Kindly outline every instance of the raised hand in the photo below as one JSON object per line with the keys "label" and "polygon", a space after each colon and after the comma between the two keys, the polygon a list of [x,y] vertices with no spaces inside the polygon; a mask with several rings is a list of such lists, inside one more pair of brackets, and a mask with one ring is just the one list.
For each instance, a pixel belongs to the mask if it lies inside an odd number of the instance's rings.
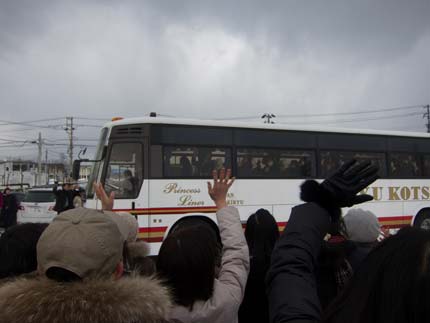
{"label": "raised hand", "polygon": [[336,219],[340,214],[340,208],[357,204],[372,200],[372,196],[365,194],[359,194],[363,189],[378,179],[378,167],[368,162],[357,163],[354,159],[343,165],[333,174],[326,179],[320,184],[313,180],[306,180],[301,186],[301,192],[300,196],[303,201],[308,202],[315,202],[333,211],[338,209],[338,211],[332,213]]}
{"label": "raised hand", "polygon": [[94,190],[96,194],[97,198],[99,198],[102,204],[102,210],[112,211],[114,204],[114,196],[115,198],[114,192],[111,192],[109,196],[108,196],[101,183],[94,183],[93,186]]}
{"label": "raised hand", "polygon": [[321,185],[330,195],[334,204],[340,207],[350,206],[372,200],[372,196],[365,194],[357,195],[359,192],[372,183],[378,178],[378,166],[372,165],[370,161],[358,163],[354,160],[350,160],[343,165],[332,175],[325,180]]}
{"label": "raised hand", "polygon": [[231,169],[226,170],[223,168],[218,172],[217,170],[213,170],[212,173],[213,181],[213,185],[209,182],[207,182],[208,188],[208,193],[211,198],[215,203],[217,210],[227,206],[227,193],[229,189],[232,185],[235,179],[234,177],[231,177]]}

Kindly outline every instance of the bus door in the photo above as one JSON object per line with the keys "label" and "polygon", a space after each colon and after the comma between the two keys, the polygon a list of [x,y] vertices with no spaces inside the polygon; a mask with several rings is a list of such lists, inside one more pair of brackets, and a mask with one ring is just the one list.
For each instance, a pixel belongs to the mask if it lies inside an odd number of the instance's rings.
{"label": "bus door", "polygon": [[122,211],[129,212],[137,217],[139,222],[139,227],[148,227],[148,217],[145,213],[148,207],[147,190],[143,188],[147,185],[147,181],[144,181],[144,146],[143,141],[138,140],[134,141],[121,139],[116,139],[109,142],[107,157],[102,178],[106,192],[109,194],[114,191],[115,197],[114,210],[118,212]]}

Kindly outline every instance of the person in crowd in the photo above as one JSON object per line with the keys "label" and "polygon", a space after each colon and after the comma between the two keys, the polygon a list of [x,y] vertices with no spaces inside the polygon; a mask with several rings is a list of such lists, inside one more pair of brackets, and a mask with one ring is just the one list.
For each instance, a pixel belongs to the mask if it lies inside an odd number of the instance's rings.
{"label": "person in crowd", "polygon": [[35,272],[37,268],[36,246],[40,236],[49,224],[43,223],[26,223],[13,226],[9,228],[0,236],[0,279],[12,278],[21,275]]}
{"label": "person in crowd", "polygon": [[316,272],[316,266],[324,238],[329,231],[332,223],[338,221],[341,214],[340,208],[365,202],[371,200],[373,196],[362,194],[356,195],[363,189],[375,181],[378,177],[377,173],[378,169],[369,162],[357,164],[354,160],[346,163],[320,184],[315,181],[306,181],[301,188],[301,197],[306,203],[293,208],[288,223],[283,234],[276,245],[272,255],[271,265],[267,275],[266,282],[269,301],[269,313],[271,322],[287,322],[296,320],[302,322],[320,322],[322,314],[321,307],[317,291]]}
{"label": "person in crowd", "polygon": [[4,227],[3,214],[2,210],[3,208],[3,194],[0,190],[0,227]]}
{"label": "person in crowd", "polygon": [[339,221],[331,222],[330,230],[322,243],[321,249],[318,258],[318,262],[316,268],[316,274],[317,290],[321,306],[323,310],[326,308],[343,289],[353,274],[353,269],[348,259],[349,254],[352,252],[353,246],[351,242],[347,240],[343,233],[344,231],[343,221],[339,217]]}
{"label": "person in crowd", "polygon": [[74,208],[81,207],[83,207],[84,203],[83,194],[83,189],[78,185],[80,184],[75,184],[74,186],[73,184],[72,195],[72,203]]}
{"label": "person in crowd", "polygon": [[345,322],[358,323],[415,323],[430,322],[430,315],[428,311],[428,304],[430,300],[430,232],[419,228],[405,227],[396,234],[384,240],[372,250],[342,294],[329,306],[323,318],[323,322],[332,323],[341,323]]}
{"label": "person in crowd", "polygon": [[58,215],[42,234],[37,244],[38,279],[20,279],[7,283],[0,287],[0,322],[16,323],[21,322],[49,322],[80,323],[123,322],[127,323],[164,322],[170,307],[170,297],[168,291],[157,279],[131,276],[123,277],[123,252],[124,244],[128,237],[137,233],[129,231],[131,226],[115,213],[111,212],[113,205],[113,194],[109,198],[99,184],[96,188],[97,196],[102,199],[103,211],[81,208],[68,210]]}
{"label": "person in crowd", "polygon": [[270,264],[271,254],[276,242],[279,237],[279,230],[276,221],[267,209],[260,209],[248,218],[245,231],[246,240],[249,248],[250,258],[250,270],[246,287],[244,298],[239,310],[239,323],[250,323],[257,322],[262,323],[269,322],[268,303],[265,291],[265,277]]}
{"label": "person in crowd", "polygon": [[378,238],[381,234],[381,226],[375,214],[370,211],[368,211],[361,209],[350,209],[343,218],[344,219],[346,234],[348,238],[353,244],[352,249],[348,256],[348,260],[355,272],[369,253],[376,245],[378,242]]}
{"label": "person in crowd", "polygon": [[59,214],[67,210],[75,208],[74,207],[74,203],[73,201],[74,197],[73,186],[70,181],[71,180],[66,180],[66,182],[62,185],[61,189],[58,189],[58,185],[56,182],[53,188],[53,192],[55,195],[56,199],[55,203],[54,210]]}
{"label": "person in crowd", "polygon": [[16,198],[11,192],[10,187],[9,189],[8,187],[4,189],[3,194],[3,203],[1,211],[1,217],[3,220],[3,225],[5,229],[17,224],[17,214],[19,206]]}
{"label": "person in crowd", "polygon": [[194,322],[229,323],[238,321],[238,311],[244,294],[249,268],[249,252],[237,209],[227,205],[226,197],[228,190],[235,180],[231,177],[231,170],[222,169],[218,172],[213,170],[213,185],[208,182],[208,191],[217,208],[216,214],[223,246],[221,263],[221,267],[217,279],[215,274],[216,258],[218,250],[216,236],[213,231],[207,228],[194,226],[180,230],[168,236],[162,244],[157,261],[157,270],[160,276],[173,293],[174,305],[170,313],[169,318],[189,323]]}
{"label": "person in crowd", "polygon": [[148,256],[150,252],[150,247],[146,242],[142,241],[136,241],[132,242],[128,242],[124,251],[125,255],[124,259],[125,267],[129,274],[135,274],[143,276],[150,276],[156,274],[156,265],[154,260]]}

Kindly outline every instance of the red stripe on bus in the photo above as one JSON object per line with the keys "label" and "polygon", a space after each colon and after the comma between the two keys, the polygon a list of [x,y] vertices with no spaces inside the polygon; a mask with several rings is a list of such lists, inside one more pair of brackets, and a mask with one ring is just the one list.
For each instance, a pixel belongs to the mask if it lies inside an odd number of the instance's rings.
{"label": "red stripe on bus", "polygon": [[139,232],[141,233],[154,232],[165,232],[167,229],[167,227],[152,227],[148,228],[142,227],[143,228],[139,228]]}
{"label": "red stripe on bus", "polygon": [[214,206],[210,206],[204,207],[206,206],[202,206],[198,207],[181,207],[157,208],[150,208],[149,210],[153,211],[174,210],[180,211],[185,210],[193,210],[197,209],[204,210],[216,210],[216,207]]}
{"label": "red stripe on bus", "polygon": [[216,207],[185,207],[183,208],[153,208],[131,209],[115,209],[112,211],[117,212],[127,212],[138,215],[161,214],[159,213],[170,214],[193,213],[195,212],[208,213],[215,213],[216,211]]}
{"label": "red stripe on bus", "polygon": [[399,229],[405,227],[410,226],[410,224],[390,224],[386,225],[383,225],[384,228],[391,229]]}
{"label": "red stripe on bus", "polygon": [[398,216],[382,217],[378,217],[378,219],[380,222],[389,221],[406,220],[412,220],[413,216],[409,215],[405,215],[403,216]]}
{"label": "red stripe on bus", "polygon": [[139,240],[145,241],[151,243],[162,242],[163,240],[163,238],[161,237],[158,237],[154,238],[143,238]]}

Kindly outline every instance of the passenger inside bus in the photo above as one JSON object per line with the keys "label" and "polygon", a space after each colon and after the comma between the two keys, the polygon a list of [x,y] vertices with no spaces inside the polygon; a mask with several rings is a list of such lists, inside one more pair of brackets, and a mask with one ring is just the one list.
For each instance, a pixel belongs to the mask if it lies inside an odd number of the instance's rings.
{"label": "passenger inside bus", "polygon": [[129,169],[126,169],[123,173],[124,178],[121,184],[123,192],[123,197],[125,198],[129,197],[130,198],[135,197],[137,190],[137,180]]}
{"label": "passenger inside bus", "polygon": [[193,167],[190,161],[186,156],[182,156],[180,159],[181,173],[182,176],[188,177],[193,175]]}

